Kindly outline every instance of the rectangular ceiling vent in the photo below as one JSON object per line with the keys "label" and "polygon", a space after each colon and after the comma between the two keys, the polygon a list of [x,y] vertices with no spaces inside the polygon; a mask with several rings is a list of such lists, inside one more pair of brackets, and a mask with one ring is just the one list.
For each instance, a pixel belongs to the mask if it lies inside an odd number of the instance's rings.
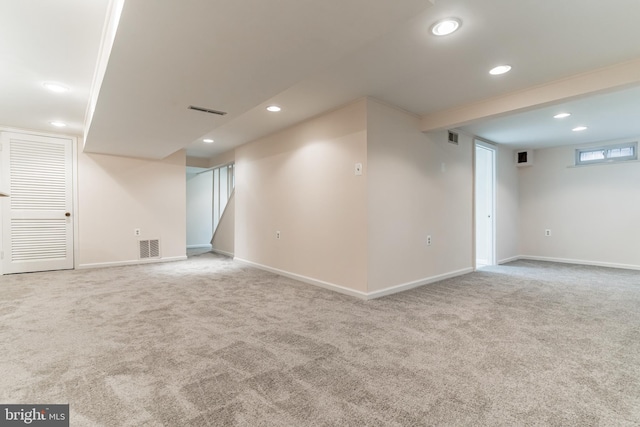
{"label": "rectangular ceiling vent", "polygon": [[151,240],[139,240],[139,259],[143,259],[158,258],[160,257],[160,252],[159,241],[160,240],[156,239]]}
{"label": "rectangular ceiling vent", "polygon": [[223,116],[227,114],[227,113],[222,111],[210,109],[191,105],[187,108],[189,109],[207,113]]}
{"label": "rectangular ceiling vent", "polygon": [[450,131],[448,131],[448,142],[452,144],[458,145],[458,133]]}

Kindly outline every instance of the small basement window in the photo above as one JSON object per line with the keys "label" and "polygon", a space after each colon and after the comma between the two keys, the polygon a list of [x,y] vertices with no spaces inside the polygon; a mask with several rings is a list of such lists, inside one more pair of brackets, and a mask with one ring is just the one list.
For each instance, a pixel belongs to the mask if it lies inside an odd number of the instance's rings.
{"label": "small basement window", "polygon": [[637,142],[630,142],[630,143],[594,148],[576,149],[576,165],[583,165],[599,163],[606,163],[620,161],[637,160]]}

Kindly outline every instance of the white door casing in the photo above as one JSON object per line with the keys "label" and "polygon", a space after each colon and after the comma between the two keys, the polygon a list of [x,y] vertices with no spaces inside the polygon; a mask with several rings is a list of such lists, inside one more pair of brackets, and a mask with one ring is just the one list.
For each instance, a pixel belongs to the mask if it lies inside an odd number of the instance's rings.
{"label": "white door casing", "polygon": [[495,209],[495,149],[491,146],[482,144],[476,141],[475,184],[475,225],[476,233],[475,237],[476,241],[476,266],[489,265],[495,264],[495,217],[494,213]]}
{"label": "white door casing", "polygon": [[74,265],[73,248],[73,172],[72,168],[73,156],[73,139],[4,132],[1,137],[2,147],[2,178],[3,188],[9,191],[8,200],[3,200],[3,274],[66,269],[72,269]]}

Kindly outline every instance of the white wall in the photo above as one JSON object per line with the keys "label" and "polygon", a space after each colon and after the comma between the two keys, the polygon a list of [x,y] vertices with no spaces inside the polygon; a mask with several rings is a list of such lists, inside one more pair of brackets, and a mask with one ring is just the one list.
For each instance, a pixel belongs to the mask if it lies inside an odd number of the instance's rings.
{"label": "white wall", "polygon": [[[640,228],[637,224],[640,213],[640,162],[634,162],[574,167],[575,146],[535,150],[534,165],[519,170],[520,190],[520,217],[521,255],[546,259],[570,261],[585,263],[640,268]],[[545,228],[552,231],[551,237],[544,237]]]}
{"label": "white wall", "polygon": [[210,159],[197,157],[187,156],[186,159],[186,166],[188,167],[192,167],[205,169],[209,168],[209,165]]}
{"label": "white wall", "polygon": [[519,182],[518,168],[515,163],[515,151],[504,146],[497,146],[496,161],[496,254],[496,263],[502,263],[516,259],[520,253],[520,242],[519,235],[520,231]]}
{"label": "white wall", "polygon": [[[458,146],[447,143],[446,131],[429,136],[420,132],[420,118],[372,99],[364,99],[263,139],[236,149],[235,242],[235,258],[281,272],[354,290],[362,295],[378,296],[394,287],[414,286],[444,277],[472,271],[472,249],[473,143],[471,137],[462,135]],[[363,164],[363,174],[356,177],[353,166],[358,162]],[[433,244],[427,247],[426,236],[432,235]],[[279,229],[282,237],[278,241],[274,235]]]}
{"label": "white wall", "polygon": [[221,153],[209,159],[208,160],[208,167],[213,168],[220,167],[232,163],[234,163],[235,159],[235,150],[231,150],[226,152]]}
{"label": "white wall", "polygon": [[[361,100],[238,148],[235,153],[236,169],[235,210],[235,256],[239,259],[306,278],[363,292],[367,290],[367,221],[366,184],[367,158],[366,101]],[[354,176],[355,162],[363,162],[365,175]],[[281,240],[276,240],[276,231],[281,231]]]}
{"label": "white wall", "polygon": [[[369,98],[367,115],[368,155],[368,262],[369,292],[379,291],[390,287],[426,281],[439,276],[468,271],[472,268],[472,200],[473,194],[472,155],[473,145],[471,137],[460,134],[459,145],[448,144],[446,131],[427,136],[420,131],[420,118]],[[432,235],[432,246],[427,246],[427,235]]]}
{"label": "white wall", "polygon": [[235,251],[234,247],[235,243],[235,197],[233,192],[220,219],[218,226],[211,242],[212,248],[215,252],[230,256],[233,256]]}
{"label": "white wall", "polygon": [[196,174],[187,175],[186,188],[186,214],[187,248],[204,247],[209,247],[213,232],[213,173],[211,170]]}
{"label": "white wall", "polygon": [[[134,263],[138,261],[138,240],[160,238],[161,255],[164,260],[185,258],[186,216],[185,212],[186,196],[185,153],[180,151],[162,160],[147,160],[96,154],[83,153],[79,144],[78,165],[78,193],[79,267],[85,267]],[[134,236],[134,228],[141,228],[141,237]]]}

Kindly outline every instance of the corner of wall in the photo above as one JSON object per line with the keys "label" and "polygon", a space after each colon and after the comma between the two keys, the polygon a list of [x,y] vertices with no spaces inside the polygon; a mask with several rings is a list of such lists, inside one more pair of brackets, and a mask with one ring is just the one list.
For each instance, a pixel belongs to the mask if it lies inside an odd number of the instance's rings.
{"label": "corner of wall", "polygon": [[[519,170],[520,192],[520,213],[521,255],[531,258],[598,265],[631,267],[640,266],[640,252],[637,245],[640,240],[640,227],[632,226],[640,215],[640,185],[640,161],[628,161],[575,167],[575,150],[586,146],[574,145],[540,149],[536,151],[534,165]],[[593,145],[598,147],[634,141],[638,138],[630,138],[623,140],[604,141]],[[545,236],[545,230],[550,230],[550,236]]]}
{"label": "corner of wall", "polygon": [[212,251],[225,255],[233,257],[235,251],[234,247],[235,233],[235,191],[234,191],[228,201],[217,228],[211,241]]}
{"label": "corner of wall", "polygon": [[502,145],[498,145],[497,156],[496,182],[496,259],[498,264],[504,263],[517,257],[520,253],[520,208],[519,169],[515,162],[515,151],[507,146]]}
{"label": "corner of wall", "polygon": [[[361,292],[366,291],[366,196],[367,176],[366,153],[366,101],[362,99],[238,148],[235,152],[236,172],[235,205],[235,257],[254,264]],[[354,175],[355,163],[363,163],[363,176]],[[282,238],[275,238],[278,230]]]}
{"label": "corner of wall", "polygon": [[[183,149],[162,160],[147,160],[98,154],[78,153],[78,267],[116,265],[138,262],[138,239],[161,239],[161,255],[163,260],[183,259],[186,254],[186,178],[185,170],[186,156]],[[140,228],[140,236],[134,235],[134,229]]]}
{"label": "corner of wall", "polygon": [[[472,215],[472,138],[462,134],[458,145],[447,144],[446,132],[426,134],[420,130],[420,118],[397,108],[368,99],[367,129],[368,183],[368,290],[371,294],[411,286],[416,283],[428,283],[435,278],[471,269]],[[427,235],[432,237],[432,245],[427,245]]]}

